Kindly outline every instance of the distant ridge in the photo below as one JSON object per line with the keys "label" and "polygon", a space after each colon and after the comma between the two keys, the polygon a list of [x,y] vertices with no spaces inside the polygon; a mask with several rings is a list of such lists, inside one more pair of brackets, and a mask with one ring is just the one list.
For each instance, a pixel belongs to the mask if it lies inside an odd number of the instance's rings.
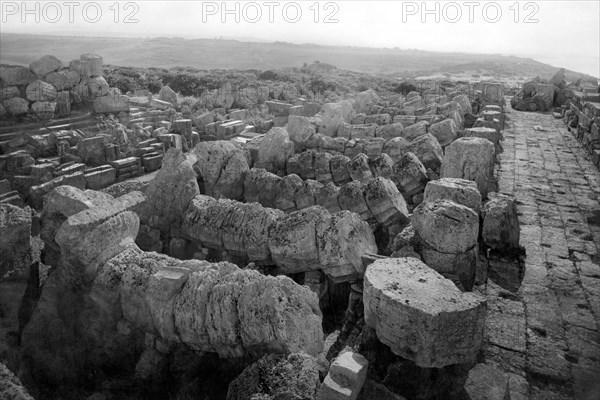
{"label": "distant ridge", "polygon": [[[86,53],[102,54],[105,63],[120,66],[169,68],[178,66],[202,69],[253,69],[264,70],[297,67],[316,61],[332,64],[342,69],[374,74],[382,74],[394,77],[409,77],[439,73],[447,73],[471,75],[476,74],[487,75],[491,72],[502,77],[533,77],[550,78],[559,68],[527,58],[497,54],[451,53],[425,51],[412,49],[406,50],[395,48],[375,48],[310,44],[295,44],[284,42],[246,42],[235,39],[187,39],[170,37],[154,38],[132,38],[40,35],[13,33],[2,33],[0,63],[27,65],[32,61],[46,54],[51,54],[66,62]],[[567,79],[573,81],[580,78],[591,80],[592,76],[567,70]]]}

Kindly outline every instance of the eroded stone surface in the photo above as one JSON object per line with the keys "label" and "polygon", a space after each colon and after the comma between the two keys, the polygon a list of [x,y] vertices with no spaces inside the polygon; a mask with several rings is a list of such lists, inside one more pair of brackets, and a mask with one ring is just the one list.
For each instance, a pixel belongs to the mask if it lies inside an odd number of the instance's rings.
{"label": "eroded stone surface", "polygon": [[396,354],[414,361],[418,366],[428,368],[471,362],[475,359],[483,343],[483,330],[486,312],[486,300],[480,296],[472,293],[463,293],[451,282],[420,261],[412,257],[406,258],[377,260],[366,269],[364,287],[365,322],[376,330],[378,338]]}

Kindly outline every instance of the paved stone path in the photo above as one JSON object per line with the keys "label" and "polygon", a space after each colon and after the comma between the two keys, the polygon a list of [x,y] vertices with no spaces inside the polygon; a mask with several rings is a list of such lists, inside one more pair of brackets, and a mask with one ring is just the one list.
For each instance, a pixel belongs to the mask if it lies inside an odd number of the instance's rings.
{"label": "paved stone path", "polygon": [[521,226],[521,243],[527,250],[525,273],[519,292],[514,294],[488,284],[489,311],[486,336],[486,360],[497,364],[510,375],[511,400],[553,400],[566,399],[599,400],[600,394],[600,173],[577,141],[568,131],[563,121],[549,114],[529,113],[512,110],[508,104],[501,163],[497,169],[499,192],[516,196]]}

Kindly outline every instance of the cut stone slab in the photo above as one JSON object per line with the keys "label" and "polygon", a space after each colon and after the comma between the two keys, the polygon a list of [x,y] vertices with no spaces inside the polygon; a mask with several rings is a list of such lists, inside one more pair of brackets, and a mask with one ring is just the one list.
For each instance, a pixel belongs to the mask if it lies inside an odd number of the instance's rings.
{"label": "cut stone slab", "polygon": [[383,259],[377,260],[367,268],[364,284],[364,299],[365,321],[367,325],[375,329],[379,340],[391,348],[392,352],[415,362],[420,368],[440,368],[448,365],[474,362],[482,346],[486,307],[485,297],[472,293],[463,293],[451,282],[417,259],[411,258]]}
{"label": "cut stone slab", "polygon": [[432,135],[428,133],[413,140],[409,143],[406,149],[407,152],[411,152],[416,155],[426,168],[429,168],[437,172],[441,166],[444,153],[442,148],[436,138]]}
{"label": "cut stone slab", "polygon": [[476,184],[472,181],[455,178],[442,178],[437,180],[429,181],[425,188],[424,197],[424,201],[429,202],[433,202],[437,200],[449,200],[468,207],[479,213],[481,206],[481,195],[478,190]]}
{"label": "cut stone slab", "polygon": [[368,363],[367,359],[363,356],[357,353],[347,351],[338,356],[331,365],[329,372],[319,390],[317,397],[318,400],[356,400],[361,390],[366,378]]}

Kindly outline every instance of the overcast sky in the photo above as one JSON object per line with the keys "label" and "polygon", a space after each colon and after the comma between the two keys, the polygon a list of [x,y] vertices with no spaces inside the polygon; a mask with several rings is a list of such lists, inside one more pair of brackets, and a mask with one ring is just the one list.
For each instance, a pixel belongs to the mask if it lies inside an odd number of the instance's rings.
{"label": "overcast sky", "polygon": [[23,9],[21,1],[1,1],[2,32],[46,33],[109,36],[179,36],[189,38],[213,38],[218,37],[291,42],[426,50],[455,52],[496,53],[528,57],[557,66],[561,66],[600,77],[600,0],[578,1],[426,1],[295,1],[230,1],[225,3],[221,1],[84,1],[25,2],[29,13]]}

